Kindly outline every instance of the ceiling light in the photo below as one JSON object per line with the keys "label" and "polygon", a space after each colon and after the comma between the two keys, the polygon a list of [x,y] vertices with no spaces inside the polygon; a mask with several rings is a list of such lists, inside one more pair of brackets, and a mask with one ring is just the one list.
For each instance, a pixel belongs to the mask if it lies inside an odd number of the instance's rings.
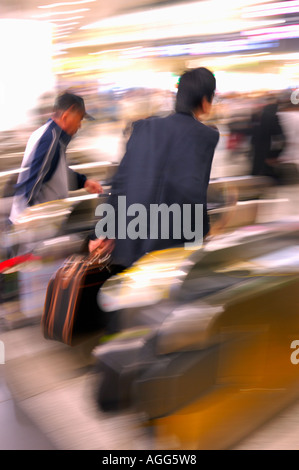
{"label": "ceiling light", "polygon": [[271,2],[270,4],[255,5],[254,7],[250,7],[244,8],[244,16],[248,17],[269,16],[286,13],[296,13],[299,8],[299,0],[290,0],[292,1],[279,2],[275,3]]}
{"label": "ceiling light", "polygon": [[69,11],[58,12],[52,13],[47,13],[40,15],[36,15],[32,17],[34,18],[43,18],[50,17],[54,15],[65,15],[79,13],[91,10],[88,8],[84,8],[82,9],[75,10]]}
{"label": "ceiling light", "polygon": [[70,22],[72,23],[67,23],[56,25],[57,29],[58,28],[70,27],[70,26],[79,24],[79,22]]}
{"label": "ceiling light", "polygon": [[55,34],[54,39],[59,39],[68,37],[68,35],[56,35]]}
{"label": "ceiling light", "polygon": [[286,25],[278,27],[258,29],[244,32],[241,32],[242,35],[247,35],[251,36],[256,35],[262,35],[267,34],[265,35],[275,34],[275,33],[283,35],[283,34],[287,33],[291,34],[293,33],[295,34],[294,38],[299,36],[299,26],[298,24],[294,24],[292,25]]}
{"label": "ceiling light", "polygon": [[45,9],[49,8],[53,8],[63,6],[76,5],[88,3],[91,3],[97,0],[79,0],[77,1],[65,2],[49,4],[49,5],[38,6],[38,8]]}
{"label": "ceiling light", "polygon": [[[78,16],[69,18],[67,19],[70,21],[77,19],[81,19],[85,17],[83,16]],[[54,23],[61,21],[65,21],[65,19],[51,19],[53,20],[49,20]]]}
{"label": "ceiling light", "polygon": [[69,31],[75,29],[71,26],[68,26],[66,27],[62,25],[57,25],[56,27],[56,31],[59,33],[66,31]]}

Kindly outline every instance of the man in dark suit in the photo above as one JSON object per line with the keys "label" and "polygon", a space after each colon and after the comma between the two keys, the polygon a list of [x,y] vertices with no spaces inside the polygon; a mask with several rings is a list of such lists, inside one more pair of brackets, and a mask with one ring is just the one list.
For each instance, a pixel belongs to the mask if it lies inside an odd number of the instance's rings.
{"label": "man in dark suit", "polygon": [[[219,131],[203,124],[200,120],[210,112],[215,91],[216,83],[214,75],[206,68],[199,68],[185,72],[180,78],[176,100],[175,113],[165,117],[152,117],[138,121],[133,126],[132,133],[128,141],[126,151],[114,179],[108,204],[113,208],[110,219],[101,219],[96,227],[94,240],[89,241],[90,252],[103,243],[101,238],[115,239],[110,245],[113,250],[113,259],[116,264],[126,267],[130,266],[143,255],[149,252],[192,243],[192,235],[195,242],[199,242],[209,233],[209,223],[207,211],[207,191],[214,152],[219,139]],[[111,222],[109,234],[107,227]],[[197,214],[201,214],[200,221]],[[198,211],[200,205],[202,212]],[[98,214],[104,215],[103,211]]]}

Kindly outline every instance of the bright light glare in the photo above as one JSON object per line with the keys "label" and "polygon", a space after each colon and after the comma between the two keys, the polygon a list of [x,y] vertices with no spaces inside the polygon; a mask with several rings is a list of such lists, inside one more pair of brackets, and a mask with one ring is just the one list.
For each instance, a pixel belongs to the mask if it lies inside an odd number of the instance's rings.
{"label": "bright light glare", "polygon": [[24,20],[0,19],[0,43],[6,47],[0,47],[0,61],[1,65],[0,74],[0,102],[1,106],[0,131],[12,128],[26,122],[28,125],[29,114],[36,105],[38,99],[42,93],[53,89],[54,85],[54,78],[52,72],[52,50],[51,35],[52,29],[50,25],[34,21]]}
{"label": "bright light glare", "polygon": [[[84,16],[76,16],[68,18],[67,17],[67,21],[71,21],[84,18]],[[60,18],[62,19],[55,18],[54,20],[54,18],[49,21],[53,21],[53,23],[55,23],[61,21],[66,21],[66,19],[64,18]]]}
{"label": "bright light glare", "polygon": [[82,26],[80,30],[95,30],[92,35],[84,41],[67,45],[68,48],[88,46],[105,45],[124,42],[137,43],[159,39],[193,37],[216,34],[223,34],[250,30],[269,26],[281,23],[284,19],[269,20],[265,19],[257,20],[247,20],[242,17],[242,6],[254,3],[245,0],[225,2],[218,0],[211,0],[202,2],[184,3],[179,5],[163,7],[105,18],[90,24]]}
{"label": "bright light glare", "polygon": [[69,23],[68,23],[56,25],[57,28],[62,28],[69,27],[80,23],[78,22],[71,22]]}
{"label": "bright light glare", "polygon": [[253,17],[272,16],[280,14],[287,14],[299,12],[299,0],[292,0],[290,1],[278,2],[276,3],[272,2],[268,4],[257,5],[245,8],[243,15],[245,17]]}
{"label": "bright light glare", "polygon": [[[115,28],[139,25],[140,27],[154,24],[156,25],[167,24],[175,26],[192,23],[196,23],[201,25],[219,23],[221,29],[221,21],[224,23],[229,20],[235,20],[241,17],[242,8],[257,2],[245,0],[230,0],[230,2],[223,2],[223,0],[208,0],[206,1],[193,2],[191,3],[183,2],[179,5],[156,8],[152,8],[148,10],[109,17],[84,26],[80,29]],[[212,33],[217,31],[209,31]]]}
{"label": "bright light glare", "polygon": [[4,171],[5,172],[0,172],[0,178],[2,177],[6,177],[11,175],[20,173],[26,171],[26,168],[17,168],[19,169]]}
{"label": "bright light glare", "polygon": [[95,2],[97,0],[79,0],[77,1],[65,2],[49,4],[49,5],[38,6],[38,8],[45,9],[49,8],[53,8],[63,6],[77,5],[82,4]]}
{"label": "bright light glare", "polygon": [[224,71],[215,72],[217,83],[217,88],[221,94],[234,91],[245,92],[250,92],[258,90],[268,90],[270,86],[271,90],[280,90],[288,88],[291,84],[289,78],[278,74],[266,73],[233,73]]}

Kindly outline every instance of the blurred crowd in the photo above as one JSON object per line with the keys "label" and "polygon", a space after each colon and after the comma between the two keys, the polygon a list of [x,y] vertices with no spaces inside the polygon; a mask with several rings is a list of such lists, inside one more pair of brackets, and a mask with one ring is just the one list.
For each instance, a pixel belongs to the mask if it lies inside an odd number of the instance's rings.
{"label": "blurred crowd", "polygon": [[[275,166],[276,162],[292,163],[297,165],[299,161],[297,140],[298,140],[297,126],[299,105],[293,104],[291,99],[292,89],[287,90],[243,93],[235,92],[216,95],[212,112],[208,118],[207,124],[216,125],[225,139],[225,147],[232,163],[239,158],[246,158],[246,163],[252,175],[265,174],[273,177],[278,181]],[[176,91],[170,90],[139,88],[123,89],[116,88],[99,89],[97,84],[85,85],[79,85],[68,88],[73,92],[83,96],[88,110],[96,120],[90,132],[81,137],[86,137],[84,144],[89,147],[87,139],[95,136],[99,129],[98,125],[109,124],[119,130],[126,140],[130,129],[131,122],[150,116],[165,116],[173,111]],[[27,125],[21,128],[0,133],[0,155],[5,155],[23,150],[30,132],[39,125],[45,123],[51,113],[54,93],[48,93],[40,97],[40,101],[32,112]],[[14,168],[14,160],[10,160],[10,165],[1,165],[2,171]],[[123,152],[123,146],[118,152]]]}

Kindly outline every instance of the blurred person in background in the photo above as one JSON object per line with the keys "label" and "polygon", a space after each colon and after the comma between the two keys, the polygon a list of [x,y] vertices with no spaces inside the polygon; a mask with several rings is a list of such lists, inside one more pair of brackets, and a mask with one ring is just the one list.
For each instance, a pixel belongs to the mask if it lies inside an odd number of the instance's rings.
{"label": "blurred person in background", "polygon": [[[283,151],[280,155],[279,159],[281,163],[287,163],[294,164],[299,172],[299,102],[294,101],[293,103],[289,96],[284,102],[279,111],[278,114],[279,121],[286,137],[286,145]],[[299,91],[296,90],[298,97],[299,95]]]}
{"label": "blurred person in background", "polygon": [[[203,234],[204,238],[209,232],[210,228],[207,210],[207,191],[214,152],[219,139],[219,133],[217,129],[207,126],[200,121],[210,114],[216,87],[216,81],[212,72],[205,68],[202,67],[185,72],[180,79],[175,104],[175,112],[165,117],[151,117],[137,121],[132,127],[132,132],[128,140],[125,154],[112,183],[111,194],[107,202],[114,208],[116,226],[118,219],[118,196],[125,196],[127,207],[137,203],[142,204],[147,210],[147,215],[151,205],[155,204],[159,205],[166,204],[168,208],[173,204],[178,204],[182,210],[184,205],[189,204],[193,211],[196,204],[203,204]],[[116,228],[115,240],[109,240],[99,237],[94,233],[88,249],[92,251],[106,242],[112,252],[113,262],[119,266],[128,267],[145,254],[152,251],[183,245],[186,241],[182,230],[180,239],[173,237],[163,238],[159,230],[157,239],[151,239],[149,225],[147,225],[147,238],[130,239],[127,234],[124,238],[118,237]],[[194,213],[192,213],[192,222],[194,227]],[[130,217],[126,219],[128,225]]]}
{"label": "blurred person in background", "polygon": [[84,188],[90,193],[99,193],[103,191],[101,185],[96,181],[88,179],[85,175],[75,172],[67,166],[66,157],[66,149],[72,138],[81,126],[81,121],[89,116],[86,112],[83,98],[67,92],[59,95],[56,99],[52,116],[48,121],[30,136],[25,151],[22,163],[22,171],[19,175],[15,188],[15,192],[9,220],[14,224],[18,217],[27,207],[68,197],[68,191]]}
{"label": "blurred person in background", "polygon": [[270,97],[269,102],[265,104],[259,113],[255,113],[252,117],[252,165],[251,174],[254,176],[270,176],[275,184],[281,184],[281,178],[279,172],[277,171],[278,159],[285,147],[285,135],[278,116],[279,104],[277,97]]}

